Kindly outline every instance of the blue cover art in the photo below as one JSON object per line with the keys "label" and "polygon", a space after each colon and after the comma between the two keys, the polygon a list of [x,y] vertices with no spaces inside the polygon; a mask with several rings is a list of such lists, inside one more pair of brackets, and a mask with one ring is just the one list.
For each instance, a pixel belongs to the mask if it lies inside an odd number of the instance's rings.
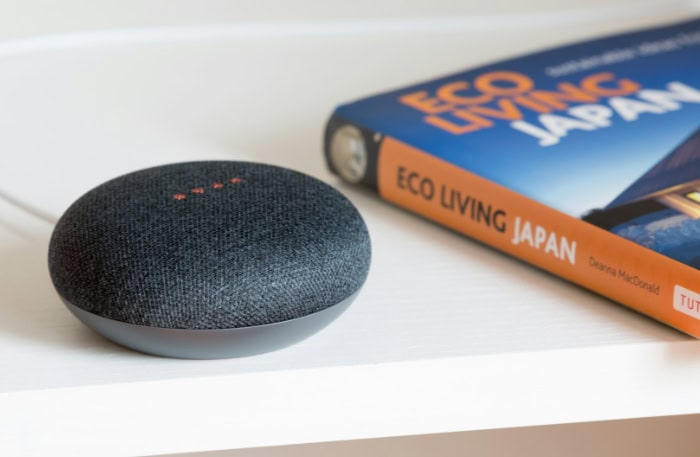
{"label": "blue cover art", "polygon": [[700,267],[700,66],[700,19],[685,23],[595,40],[500,62],[357,101],[337,108],[336,115],[366,128],[390,136],[572,216],[579,217],[685,263]]}
{"label": "blue cover art", "polygon": [[[700,126],[700,19],[680,25],[574,45],[494,64],[369,98],[339,107],[335,114],[372,130],[384,133],[572,215],[582,215],[591,208],[604,206]],[[589,94],[588,101],[570,101],[577,95],[583,100],[587,92],[575,90],[587,83],[598,92]],[[590,77],[601,74],[611,76],[591,85]],[[445,129],[470,128],[474,130],[456,133]],[[488,127],[475,128],[483,121],[490,123]],[[549,127],[543,129],[541,116]],[[610,112],[609,118],[604,116],[606,107]],[[579,108],[578,116],[569,112]],[[556,92],[558,96],[541,92]],[[527,133],[525,123],[532,128]]]}

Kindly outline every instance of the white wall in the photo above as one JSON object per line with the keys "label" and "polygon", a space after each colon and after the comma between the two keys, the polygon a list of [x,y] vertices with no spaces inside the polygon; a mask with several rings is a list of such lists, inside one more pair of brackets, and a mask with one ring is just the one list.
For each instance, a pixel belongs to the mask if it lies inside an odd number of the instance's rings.
{"label": "white wall", "polygon": [[268,0],[256,1],[214,0],[61,0],[0,1],[0,39],[23,37],[44,34],[129,27],[136,27],[253,22],[289,22],[298,21],[404,19],[452,17],[503,16],[522,14],[558,14],[575,11],[578,15],[597,10],[602,18],[609,18],[613,15],[652,15],[686,7],[700,0],[617,0],[613,2],[602,0],[530,0],[526,1],[500,0],[481,1],[435,0],[428,2],[417,0],[355,0],[349,1],[327,0]]}

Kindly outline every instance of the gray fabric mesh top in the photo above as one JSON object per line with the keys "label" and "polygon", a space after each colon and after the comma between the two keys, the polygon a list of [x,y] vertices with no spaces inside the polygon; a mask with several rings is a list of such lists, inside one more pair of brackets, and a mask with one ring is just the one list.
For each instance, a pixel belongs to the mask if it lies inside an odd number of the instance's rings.
{"label": "gray fabric mesh top", "polygon": [[312,177],[287,169],[255,163],[222,161],[181,163],[141,170],[112,180],[88,192],[70,207],[56,225],[49,247],[49,268],[54,285],[61,296],[74,305],[97,315],[132,324],[181,329],[226,329],[273,323],[304,316],[337,304],[359,289],[367,276],[370,260],[370,241],[364,221],[350,202],[333,188]]}

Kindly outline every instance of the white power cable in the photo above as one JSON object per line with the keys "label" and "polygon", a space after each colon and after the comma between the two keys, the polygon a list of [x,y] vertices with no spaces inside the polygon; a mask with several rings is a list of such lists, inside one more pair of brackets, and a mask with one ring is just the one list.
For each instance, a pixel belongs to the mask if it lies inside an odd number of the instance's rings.
{"label": "white power cable", "polygon": [[57,221],[56,217],[14,197],[10,194],[0,189],[0,200],[3,200],[10,205],[38,219],[51,225],[55,225]]}

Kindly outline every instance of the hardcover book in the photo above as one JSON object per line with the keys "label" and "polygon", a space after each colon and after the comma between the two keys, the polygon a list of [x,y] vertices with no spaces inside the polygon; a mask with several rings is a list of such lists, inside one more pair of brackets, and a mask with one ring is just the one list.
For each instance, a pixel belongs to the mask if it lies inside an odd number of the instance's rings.
{"label": "hardcover book", "polygon": [[607,37],[527,55],[446,76],[338,106],[326,126],[324,149],[329,169],[346,180],[375,190],[379,196],[589,289],[694,336],[700,337],[700,60],[700,18],[691,21]]}

